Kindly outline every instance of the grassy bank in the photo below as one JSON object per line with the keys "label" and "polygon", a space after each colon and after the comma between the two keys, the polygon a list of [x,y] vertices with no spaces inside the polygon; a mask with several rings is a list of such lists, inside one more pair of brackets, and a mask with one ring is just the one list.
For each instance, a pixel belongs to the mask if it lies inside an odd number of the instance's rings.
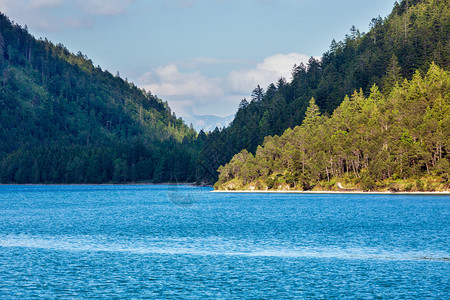
{"label": "grassy bank", "polygon": [[438,176],[425,176],[414,178],[405,179],[397,178],[392,178],[381,181],[375,181],[365,178],[349,176],[320,181],[315,183],[304,181],[295,182],[279,174],[265,180],[259,179],[246,184],[241,180],[237,178],[222,184],[217,184],[213,187],[217,190],[232,191],[309,191],[318,192],[323,191],[346,192],[404,192],[450,192],[450,181],[446,178]]}

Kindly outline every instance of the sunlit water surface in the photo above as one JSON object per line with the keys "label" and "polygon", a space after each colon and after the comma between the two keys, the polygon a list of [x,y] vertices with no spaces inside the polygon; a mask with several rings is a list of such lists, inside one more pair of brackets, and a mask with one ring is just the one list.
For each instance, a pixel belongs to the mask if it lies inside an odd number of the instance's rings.
{"label": "sunlit water surface", "polygon": [[0,298],[157,298],[298,298],[425,299],[448,299],[450,287],[450,196],[408,195],[232,194],[210,193],[211,189],[183,186],[125,185],[93,185],[89,186],[0,186]]}

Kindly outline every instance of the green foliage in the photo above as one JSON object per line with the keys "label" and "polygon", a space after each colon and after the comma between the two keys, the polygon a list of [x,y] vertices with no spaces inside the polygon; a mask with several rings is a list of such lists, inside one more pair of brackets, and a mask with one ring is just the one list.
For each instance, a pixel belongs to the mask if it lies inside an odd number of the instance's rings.
{"label": "green foliage", "polygon": [[366,172],[363,172],[361,176],[361,181],[360,179],[362,189],[365,191],[371,191],[375,190],[376,186],[376,183],[374,179],[371,175]]}
{"label": "green foliage", "polygon": [[266,178],[265,182],[267,186],[267,187],[270,191],[271,188],[272,190],[275,184],[275,180],[273,178],[269,177],[267,178]]}
{"label": "green foliage", "polygon": [[412,190],[412,185],[413,184],[409,183],[405,185],[404,189],[407,193],[408,192]]}
{"label": "green foliage", "polygon": [[393,11],[387,18],[373,18],[369,33],[360,33],[354,26],[343,41],[331,43],[330,49],[319,60],[311,58],[306,65],[294,66],[290,83],[282,78],[264,89],[257,85],[250,101],[243,99],[231,125],[226,128],[198,134],[172,113],[166,102],[97,66],[82,53],[72,54],[61,44],[55,45],[46,40],[36,40],[23,28],[10,22],[6,16],[0,14],[0,165],[0,182],[71,182],[178,181],[217,182],[219,187],[231,183],[233,188],[252,185],[263,186],[273,179],[272,188],[285,187],[311,189],[319,182],[345,177],[360,182],[372,179],[375,183],[390,178],[418,178],[424,174],[436,175],[448,180],[450,139],[449,77],[446,71],[450,65],[449,12],[448,1],[430,0],[405,0],[395,4]]}
{"label": "green foliage", "polygon": [[61,44],[55,45],[46,40],[36,40],[23,28],[13,23],[4,15],[0,14],[0,182],[35,183],[46,182],[89,183],[137,181],[186,181],[195,181],[196,161],[202,142],[196,140],[196,132],[173,114],[167,104],[149,92],[139,89],[133,84],[98,68],[83,53],[72,54]]}
{"label": "green foliage", "polygon": [[[347,96],[331,117],[319,116],[315,102],[311,99],[303,125],[286,130],[282,136],[266,137],[262,146],[257,149],[255,156],[244,150],[233,158],[230,163],[219,169],[219,188],[226,188],[227,177],[242,179],[242,173],[238,170],[245,159],[247,169],[255,170],[271,189],[279,184],[286,183],[292,188],[308,190],[324,180],[330,181],[330,178],[352,178],[364,190],[369,191],[377,189],[385,185],[384,181],[423,177],[433,174],[448,178],[450,170],[448,161],[450,157],[450,132],[447,121],[450,107],[450,72],[445,71],[432,63],[424,77],[417,74],[409,81],[405,80],[401,86],[396,85],[388,95],[381,94],[376,86],[372,86],[370,95],[366,98],[362,92],[355,92],[351,98]],[[416,190],[434,189],[439,185],[429,181],[425,186],[419,178],[415,184]],[[405,187],[392,182],[386,185],[392,191],[397,191]],[[254,178],[248,176],[243,180],[247,183]],[[404,188],[412,189],[412,185]]]}
{"label": "green foliage", "polygon": [[[217,179],[216,169],[227,162],[244,148],[255,154],[258,146],[262,144],[266,136],[281,135],[285,130],[302,124],[309,103],[312,97],[324,115],[331,115],[347,95],[351,95],[354,90],[360,91],[359,96],[368,95],[375,84],[383,89],[378,95],[373,93],[375,103],[381,92],[385,95],[389,94],[397,84],[401,85],[404,78],[411,79],[417,70],[425,73],[432,62],[446,70],[450,68],[450,49],[449,2],[440,0],[422,1],[404,0],[396,4],[391,14],[385,20],[380,17],[372,19],[370,32],[363,34],[353,27],[342,42],[333,41],[329,50],[318,60],[311,58],[306,66],[302,64],[294,66],[290,83],[281,78],[278,83],[269,85],[265,92],[258,86],[253,92],[253,101],[240,106],[234,120],[228,128],[215,131],[209,135],[199,159],[205,167],[204,176],[213,181]],[[342,151],[340,158],[343,162],[355,154]],[[355,120],[348,119],[349,124],[341,124],[339,130],[346,132],[345,127]],[[358,111],[357,102],[347,109]],[[368,121],[375,122],[377,118],[369,116]],[[212,154],[220,148],[220,155]],[[390,168],[388,163],[382,168]],[[417,110],[423,109],[418,105]],[[373,112],[380,114],[384,112]]]}
{"label": "green foliage", "polygon": [[423,182],[419,179],[417,179],[416,183],[415,181],[416,190],[419,191],[424,191],[424,186]]}

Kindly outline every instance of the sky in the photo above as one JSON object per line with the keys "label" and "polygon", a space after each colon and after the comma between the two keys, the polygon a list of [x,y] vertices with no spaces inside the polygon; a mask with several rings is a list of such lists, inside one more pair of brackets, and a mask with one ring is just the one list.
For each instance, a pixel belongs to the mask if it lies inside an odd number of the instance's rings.
{"label": "sky", "polygon": [[197,115],[227,116],[236,112],[240,101],[244,98],[249,99],[252,91],[258,84],[263,88],[283,77],[289,81],[294,64],[306,63],[311,56],[318,58],[329,49],[332,40],[342,41],[353,25],[362,32],[368,32],[370,20],[376,16],[386,17],[392,10],[395,0],[191,0],[0,0],[0,11],[22,26],[27,25],[29,32],[37,38],[46,38],[56,44],[62,43],[73,53],[80,51],[103,69],[115,74],[119,72],[120,76],[166,101],[177,116],[186,117]]}

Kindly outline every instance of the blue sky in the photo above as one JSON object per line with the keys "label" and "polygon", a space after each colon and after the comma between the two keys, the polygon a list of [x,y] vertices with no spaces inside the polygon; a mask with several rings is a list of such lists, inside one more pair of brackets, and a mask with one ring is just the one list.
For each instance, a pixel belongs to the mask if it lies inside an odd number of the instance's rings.
{"label": "blue sky", "polygon": [[167,101],[178,116],[210,114],[224,116],[235,113],[241,99],[250,95],[254,87],[259,83],[263,88],[283,75],[288,81],[294,63],[306,62],[310,56],[319,57],[328,49],[332,39],[342,40],[353,24],[363,32],[367,32],[371,19],[378,16],[387,17],[393,6],[395,0],[173,0],[0,0],[0,10],[17,23],[28,26],[29,32],[36,37],[47,37],[51,42],[64,44],[73,53],[80,51],[98,65],[114,74],[119,71],[121,76]]}

